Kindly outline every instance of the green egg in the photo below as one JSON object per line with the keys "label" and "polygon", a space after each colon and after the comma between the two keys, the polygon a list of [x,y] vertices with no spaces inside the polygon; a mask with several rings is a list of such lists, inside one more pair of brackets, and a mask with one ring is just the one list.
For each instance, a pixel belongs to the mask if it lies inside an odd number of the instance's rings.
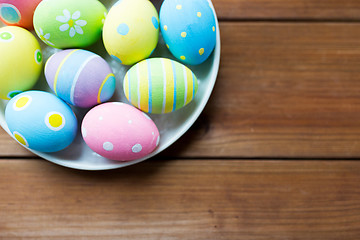
{"label": "green egg", "polygon": [[47,0],[41,2],[36,9],[34,15],[34,27],[37,34],[42,41],[48,45],[55,48],[79,48],[88,46],[96,42],[100,38],[107,11],[104,5],[97,0],[60,0]]}

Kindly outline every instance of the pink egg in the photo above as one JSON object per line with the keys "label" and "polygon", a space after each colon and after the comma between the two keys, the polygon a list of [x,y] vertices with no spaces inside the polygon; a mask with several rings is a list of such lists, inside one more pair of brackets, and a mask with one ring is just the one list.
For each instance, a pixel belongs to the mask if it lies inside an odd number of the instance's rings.
{"label": "pink egg", "polygon": [[91,109],[85,116],[83,120],[81,130],[83,138],[87,145],[95,152],[102,156],[112,160],[125,161],[129,161],[143,158],[152,152],[159,144],[160,137],[159,132],[154,122],[144,113],[132,106],[124,103],[116,102],[112,102],[99,105]]}
{"label": "pink egg", "polygon": [[0,20],[1,20],[7,25],[13,25],[23,27],[29,29],[33,29],[33,15],[35,10],[37,6],[41,1],[42,0],[0,0]]}

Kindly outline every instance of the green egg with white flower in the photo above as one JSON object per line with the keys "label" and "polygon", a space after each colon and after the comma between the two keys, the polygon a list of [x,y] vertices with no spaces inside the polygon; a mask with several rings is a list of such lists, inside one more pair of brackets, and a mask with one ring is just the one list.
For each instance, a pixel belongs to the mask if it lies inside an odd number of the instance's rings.
{"label": "green egg with white flower", "polygon": [[42,41],[48,45],[55,48],[79,48],[88,46],[96,42],[101,36],[102,28],[107,14],[107,10],[101,2],[97,0],[60,0],[47,0],[40,2],[35,11],[33,20],[35,32]]}

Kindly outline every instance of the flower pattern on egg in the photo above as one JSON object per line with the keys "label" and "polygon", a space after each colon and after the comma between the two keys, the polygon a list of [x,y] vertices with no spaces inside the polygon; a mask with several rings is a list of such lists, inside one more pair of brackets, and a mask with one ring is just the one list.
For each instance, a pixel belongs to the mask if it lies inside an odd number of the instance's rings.
{"label": "flower pattern on egg", "polygon": [[104,18],[102,20],[102,24],[104,24],[107,14],[108,13],[104,12]]}
{"label": "flower pattern on egg", "polygon": [[70,37],[74,37],[76,33],[81,34],[83,34],[84,33],[82,28],[80,27],[84,27],[87,23],[86,20],[83,20],[79,19],[81,15],[80,11],[76,11],[71,15],[70,11],[66,9],[64,9],[63,12],[64,15],[58,16],[57,15],[56,20],[62,23],[63,23],[59,28],[59,30],[63,32],[69,30],[69,35]]}
{"label": "flower pattern on egg", "polygon": [[50,33],[47,33],[45,34],[42,28],[40,28],[37,30],[36,31],[38,35],[41,40],[49,45],[53,46],[55,45],[51,42],[49,40],[51,36]]}

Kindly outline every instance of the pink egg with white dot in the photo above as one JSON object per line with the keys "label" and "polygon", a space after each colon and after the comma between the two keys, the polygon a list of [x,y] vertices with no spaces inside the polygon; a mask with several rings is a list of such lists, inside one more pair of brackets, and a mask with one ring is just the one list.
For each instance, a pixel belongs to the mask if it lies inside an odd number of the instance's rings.
{"label": "pink egg with white dot", "polygon": [[153,121],[145,113],[130,105],[119,102],[110,102],[108,103],[101,104],[91,109],[85,116],[82,123],[81,130],[83,138],[87,145],[95,152],[104,157],[112,160],[125,161],[130,161],[140,159],[145,157],[154,151],[159,144],[160,138],[158,129]]}

